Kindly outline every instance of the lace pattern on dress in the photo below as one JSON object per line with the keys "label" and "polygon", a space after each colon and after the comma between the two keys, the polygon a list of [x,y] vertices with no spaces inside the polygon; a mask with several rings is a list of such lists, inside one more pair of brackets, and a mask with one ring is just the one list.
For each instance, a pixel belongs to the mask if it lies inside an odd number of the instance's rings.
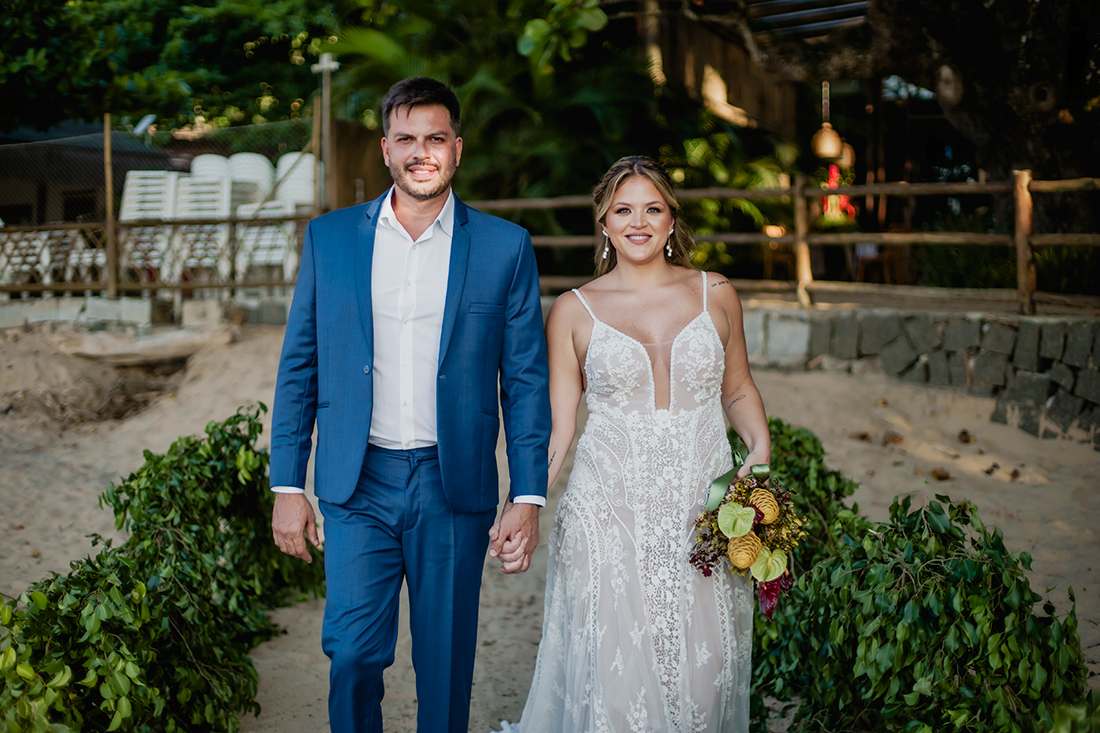
{"label": "lace pattern on dress", "polygon": [[704,505],[709,481],[732,467],[720,402],[725,352],[706,307],[706,276],[703,272],[703,309],[670,342],[668,409],[656,409],[652,363],[644,344],[599,320],[580,291],[574,291],[594,321],[584,365],[589,418],[577,446],[573,471],[558,507],[550,539],[543,636],[531,690],[519,728],[522,733],[658,733],[747,732],[752,618],[751,586],[744,579],[723,572],[706,579],[687,562],[694,542],[693,522]]}

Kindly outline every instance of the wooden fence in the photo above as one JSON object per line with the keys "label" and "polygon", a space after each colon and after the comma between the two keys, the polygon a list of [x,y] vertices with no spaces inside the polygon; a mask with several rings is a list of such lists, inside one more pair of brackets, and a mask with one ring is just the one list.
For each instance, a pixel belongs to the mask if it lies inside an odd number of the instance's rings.
{"label": "wooden fence", "polygon": [[[794,249],[794,281],[734,281],[740,290],[791,293],[803,307],[812,305],[815,299],[842,294],[931,299],[949,303],[962,297],[980,295],[983,300],[1032,314],[1037,303],[1100,308],[1098,294],[1066,295],[1036,291],[1035,248],[1055,246],[1100,246],[1100,234],[1045,234],[1032,232],[1032,195],[1100,190],[1100,178],[1051,181],[1032,180],[1029,170],[1015,171],[1011,182],[957,183],[884,183],[823,190],[798,177],[791,188],[747,190],[712,188],[678,191],[680,200],[741,199],[756,201],[779,201],[793,208],[794,231],[776,236],[761,231],[698,235],[697,240],[749,246],[790,245]],[[35,293],[98,292],[112,298],[125,294],[164,290],[179,293],[216,289],[232,293],[242,288],[292,287],[307,214],[297,216],[257,219],[142,221],[58,224],[0,229],[0,294]],[[828,245],[853,245],[859,243],[893,248],[909,245],[973,245],[1015,248],[1018,286],[1013,290],[969,290],[814,280],[811,268],[810,248]],[[1012,234],[951,232],[819,233],[810,230],[810,201],[828,195],[905,197],[979,195],[1012,195],[1016,215]],[[563,197],[472,202],[477,209],[493,212],[593,208],[590,196]],[[594,248],[600,240],[596,231],[590,236],[532,236],[534,247]],[[582,283],[590,278],[547,275],[540,278],[544,291],[559,291]]]}
{"label": "wooden fence", "polygon": [[[1094,294],[1066,294],[1037,292],[1034,253],[1037,247],[1064,246],[1100,246],[1100,233],[1044,234],[1032,231],[1033,194],[1100,190],[1100,177],[1064,180],[1032,180],[1030,170],[1015,171],[1012,182],[934,183],[882,183],[826,189],[808,185],[805,177],[797,177],[789,189],[742,189],[708,188],[677,191],[680,200],[729,199],[784,202],[792,206],[795,231],[776,236],[763,232],[712,233],[696,235],[697,241],[760,246],[787,244],[794,248],[795,281],[734,281],[739,290],[780,292],[793,291],[803,308],[812,305],[815,294],[894,295],[924,300],[956,301],[962,298],[1007,303],[1014,301],[1022,314],[1034,313],[1037,302],[1077,307],[1100,308],[1100,282]],[[1017,261],[1017,287],[1015,291],[942,288],[814,280],[811,268],[810,248],[815,246],[869,244],[896,247],[911,245],[953,246],[960,245],[1014,247]],[[819,233],[810,231],[810,201],[825,196],[891,196],[902,197],[980,195],[1013,195],[1015,214],[1013,234],[957,232],[865,232]],[[545,199],[522,199],[478,202],[472,205],[486,211],[592,208],[592,199],[584,196],[569,196]],[[602,238],[597,232],[589,236],[532,236],[535,247],[596,247]],[[545,289],[560,290],[575,286],[591,278],[544,276],[542,280]]]}

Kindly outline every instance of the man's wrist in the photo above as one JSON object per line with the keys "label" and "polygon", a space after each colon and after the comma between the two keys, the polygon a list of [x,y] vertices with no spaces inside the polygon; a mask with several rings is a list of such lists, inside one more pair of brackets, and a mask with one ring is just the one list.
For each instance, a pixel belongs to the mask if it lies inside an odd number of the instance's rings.
{"label": "man's wrist", "polygon": [[513,504],[525,504],[534,505],[540,507],[546,507],[546,498],[538,495],[520,495],[522,496],[517,496],[511,500]]}

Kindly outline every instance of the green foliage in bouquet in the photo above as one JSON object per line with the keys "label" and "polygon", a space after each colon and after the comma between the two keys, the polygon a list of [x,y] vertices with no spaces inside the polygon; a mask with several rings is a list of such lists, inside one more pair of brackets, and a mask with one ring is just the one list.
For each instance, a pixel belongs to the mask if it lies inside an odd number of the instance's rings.
{"label": "green foliage in bouquet", "polygon": [[935,731],[1047,731],[1054,723],[1053,712],[1061,705],[1077,705],[1083,698],[1086,674],[1077,629],[1075,606],[1060,620],[1048,601],[1037,614],[1033,606],[1044,599],[1032,590],[1024,572],[1030,569],[1030,556],[1006,550],[1000,530],[986,528],[970,503],[956,503],[939,495],[936,500],[912,512],[909,497],[893,501],[888,522],[875,525],[861,537],[847,539],[840,552],[819,561],[797,580],[786,604],[798,618],[786,627],[785,656],[796,663],[778,666],[775,677],[801,697],[795,721],[804,730],[865,730],[928,733]]}
{"label": "green foliage in bouquet", "polygon": [[261,431],[260,406],[207,426],[205,438],[180,437],[163,456],[145,452],[146,464],[100,496],[115,512],[117,526],[130,532],[127,542],[71,564],[71,572],[35,583],[16,600],[0,605],[0,730],[16,731],[237,731],[236,711],[256,711],[257,676],[248,656],[249,649],[275,631],[263,612],[295,592],[324,593],[322,562],[299,563],[281,554],[270,540],[269,517],[272,502],[266,476],[267,454],[254,446]]}

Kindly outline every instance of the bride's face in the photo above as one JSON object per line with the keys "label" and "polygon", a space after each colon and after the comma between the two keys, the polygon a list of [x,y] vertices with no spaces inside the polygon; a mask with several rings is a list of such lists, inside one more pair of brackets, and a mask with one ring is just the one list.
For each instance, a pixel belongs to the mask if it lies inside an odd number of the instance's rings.
{"label": "bride's face", "polygon": [[646,177],[634,176],[623,181],[615,193],[604,220],[604,227],[615,250],[620,263],[625,261],[640,264],[665,256],[663,250],[675,222],[668,204],[656,186]]}

